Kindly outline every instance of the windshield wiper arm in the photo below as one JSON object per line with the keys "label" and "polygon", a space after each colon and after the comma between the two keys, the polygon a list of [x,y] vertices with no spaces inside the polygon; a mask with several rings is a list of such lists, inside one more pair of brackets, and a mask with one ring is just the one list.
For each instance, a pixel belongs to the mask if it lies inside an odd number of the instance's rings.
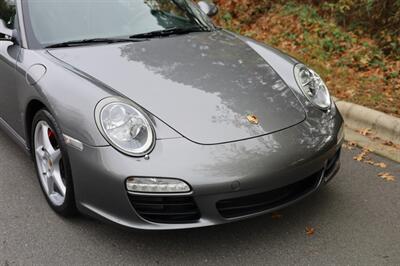
{"label": "windshield wiper arm", "polygon": [[86,39],[70,41],[54,44],[44,47],[47,48],[52,48],[67,47],[78,46],[94,44],[99,43],[108,43],[129,42],[139,42],[144,41],[143,37],[138,39],[129,37],[130,38],[100,38]]}
{"label": "windshield wiper arm", "polygon": [[197,27],[183,28],[173,27],[175,28],[171,28],[162,30],[153,31],[145,33],[141,33],[130,36],[130,38],[148,38],[163,37],[173,35],[185,34],[193,32],[203,32],[207,30],[201,27]]}

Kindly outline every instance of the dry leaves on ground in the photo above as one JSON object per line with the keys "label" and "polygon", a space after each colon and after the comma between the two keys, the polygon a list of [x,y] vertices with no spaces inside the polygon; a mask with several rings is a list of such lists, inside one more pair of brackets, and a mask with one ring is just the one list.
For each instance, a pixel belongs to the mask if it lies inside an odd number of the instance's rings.
{"label": "dry leaves on ground", "polygon": [[391,141],[384,141],[383,145],[390,146],[394,146],[394,143]]}
{"label": "dry leaves on ground", "polygon": [[391,141],[385,141],[384,140],[383,145],[394,148],[399,149],[400,149],[400,145],[398,144],[396,144]]}
{"label": "dry leaves on ground", "polygon": [[395,178],[396,177],[390,174],[391,173],[383,172],[385,173],[380,173],[377,175],[386,181],[392,182],[396,180]]}
{"label": "dry leaves on ground", "polygon": [[[366,128],[364,129],[354,130],[352,131],[356,132],[361,135],[367,137],[371,140],[375,142],[375,143],[379,143],[381,145],[389,147],[395,149],[399,149],[400,151],[400,144],[397,144],[389,140],[385,140],[374,134],[370,128]],[[357,143],[349,141],[348,141],[343,144],[343,147],[349,149],[349,150],[353,150],[354,148],[352,147],[356,147],[358,146]]]}
{"label": "dry leaves on ground", "polygon": [[374,167],[375,166],[382,168],[387,168],[387,165],[385,163],[381,162],[379,163],[374,163]]}
{"label": "dry leaves on ground", "polygon": [[359,162],[363,162],[367,164],[375,166],[381,168],[387,168],[387,164],[382,162],[376,162],[368,158],[368,154],[373,151],[372,150],[364,148],[359,154],[353,157],[353,159]]}
{"label": "dry leaves on ground", "polygon": [[365,160],[364,162],[371,165],[381,168],[387,168],[387,165],[386,164],[382,162],[378,163],[371,160]]}
{"label": "dry leaves on ground", "polygon": [[367,155],[371,152],[370,151],[369,149],[364,148],[361,153],[356,156],[353,157],[353,159],[360,162],[365,160]]}

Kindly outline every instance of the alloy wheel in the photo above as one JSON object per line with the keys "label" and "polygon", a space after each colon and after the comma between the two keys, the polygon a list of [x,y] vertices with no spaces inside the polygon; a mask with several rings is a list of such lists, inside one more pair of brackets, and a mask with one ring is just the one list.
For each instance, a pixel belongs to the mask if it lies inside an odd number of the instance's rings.
{"label": "alloy wheel", "polygon": [[36,126],[34,134],[34,142],[36,162],[41,184],[45,193],[54,206],[60,206],[64,203],[66,195],[66,183],[63,177],[63,169],[62,154],[54,130],[52,130],[48,123],[44,121],[39,121]]}

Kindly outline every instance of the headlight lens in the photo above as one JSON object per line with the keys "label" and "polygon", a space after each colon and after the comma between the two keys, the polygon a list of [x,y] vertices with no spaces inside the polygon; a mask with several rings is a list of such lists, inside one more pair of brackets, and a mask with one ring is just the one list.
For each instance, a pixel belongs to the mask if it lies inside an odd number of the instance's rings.
{"label": "headlight lens", "polygon": [[295,65],[295,77],[298,84],[301,89],[308,100],[321,109],[326,110],[331,107],[331,98],[327,87],[322,79],[316,72],[302,64]]}
{"label": "headlight lens", "polygon": [[132,104],[118,101],[114,101],[105,104],[101,109],[99,115],[99,122],[103,133],[107,140],[117,149],[126,154],[134,156],[143,156],[154,146],[154,132],[147,116],[140,109],[140,108]]}

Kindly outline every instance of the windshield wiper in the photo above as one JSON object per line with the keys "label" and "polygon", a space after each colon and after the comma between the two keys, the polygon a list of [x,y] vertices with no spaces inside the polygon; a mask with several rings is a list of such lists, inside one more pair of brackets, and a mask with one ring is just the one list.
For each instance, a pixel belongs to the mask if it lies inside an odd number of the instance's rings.
{"label": "windshield wiper", "polygon": [[143,37],[138,39],[129,37],[130,38],[100,38],[86,39],[70,41],[54,44],[44,47],[47,48],[52,48],[69,47],[87,45],[99,43],[108,43],[129,42],[139,42],[144,41]]}
{"label": "windshield wiper", "polygon": [[204,27],[197,27],[183,28],[173,27],[175,28],[171,28],[162,30],[153,31],[145,33],[141,33],[130,36],[130,38],[147,38],[164,37],[172,35],[176,35],[185,34],[193,32],[204,32],[209,30],[202,28]]}

